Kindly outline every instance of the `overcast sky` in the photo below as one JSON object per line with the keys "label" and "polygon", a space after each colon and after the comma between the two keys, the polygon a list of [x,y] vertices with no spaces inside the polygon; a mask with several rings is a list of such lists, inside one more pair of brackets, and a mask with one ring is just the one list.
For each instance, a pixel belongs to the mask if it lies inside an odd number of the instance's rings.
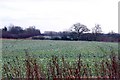
{"label": "overcast sky", "polygon": [[85,25],[90,29],[96,25],[94,24],[100,24],[102,28],[103,32],[107,33],[111,31],[112,29],[114,32],[118,32],[118,1],[120,0],[0,0],[0,28],[12,24],[26,28],[33,25],[37,28],[41,30],[41,32],[48,31],[60,31],[67,30],[74,24],[79,22],[80,23]]}

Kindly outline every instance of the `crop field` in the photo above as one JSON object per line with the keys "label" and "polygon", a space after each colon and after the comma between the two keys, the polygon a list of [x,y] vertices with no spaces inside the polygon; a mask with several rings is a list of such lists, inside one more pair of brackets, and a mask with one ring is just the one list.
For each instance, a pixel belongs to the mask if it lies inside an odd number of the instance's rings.
{"label": "crop field", "polygon": [[62,56],[64,56],[70,60],[74,60],[80,53],[81,55],[84,59],[95,59],[96,56],[96,59],[103,58],[107,58],[111,52],[111,50],[115,52],[117,55],[118,51],[118,43],[95,42],[78,41],[55,41],[45,40],[47,41],[43,40],[44,41],[40,40],[2,40],[2,48],[3,60],[6,57],[11,57],[18,56],[22,58],[23,56],[24,58],[25,52],[26,51],[30,54],[37,58],[42,59],[40,60],[45,59],[52,57],[51,56],[51,55]]}
{"label": "crop field", "polygon": [[[46,74],[48,74],[44,72],[48,71],[46,69],[46,65],[48,65],[50,60],[51,60],[53,55],[53,57],[55,56],[60,59],[59,60],[58,62],[60,66],[61,63],[62,59],[63,56],[67,63],[68,61],[70,66],[72,66],[76,60],[78,60],[79,56],[80,58],[84,64],[88,64],[91,68],[92,70],[92,74],[95,75],[94,68],[94,66],[95,62],[99,62],[98,63],[103,60],[108,59],[109,61],[111,53],[118,54],[118,43],[104,42],[85,41],[63,41],[45,40],[24,40],[20,39],[16,40],[10,39],[5,39],[3,40],[2,41],[2,63],[13,67],[18,67],[20,66],[22,70],[21,69],[22,75],[25,75],[25,68],[24,63],[27,56],[33,57],[31,58],[37,60],[37,63],[40,64],[43,70],[42,71]],[[3,71],[3,76],[8,76],[5,73],[5,71]],[[14,70],[13,71],[14,73]]]}

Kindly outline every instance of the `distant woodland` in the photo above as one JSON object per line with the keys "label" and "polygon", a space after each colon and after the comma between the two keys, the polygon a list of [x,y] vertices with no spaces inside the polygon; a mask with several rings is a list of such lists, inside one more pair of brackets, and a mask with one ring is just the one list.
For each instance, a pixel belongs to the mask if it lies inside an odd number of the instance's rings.
{"label": "distant woodland", "polygon": [[97,41],[112,42],[120,42],[120,34],[116,33],[112,31],[106,34],[102,32],[102,29],[100,25],[98,24],[94,25],[96,26],[91,29],[93,30],[88,29],[87,26],[84,25],[79,23],[75,23],[77,24],[73,24],[72,27],[70,27],[69,31],[62,31],[58,32],[52,31],[46,31],[43,33],[40,32],[40,30],[35,28],[35,26],[29,26],[29,28],[24,29],[20,26],[11,25],[7,27],[5,26],[4,28],[0,29],[0,34],[1,32],[0,38],[15,39],[28,39],[43,40],[63,40],[76,41],[80,40],[81,41]]}

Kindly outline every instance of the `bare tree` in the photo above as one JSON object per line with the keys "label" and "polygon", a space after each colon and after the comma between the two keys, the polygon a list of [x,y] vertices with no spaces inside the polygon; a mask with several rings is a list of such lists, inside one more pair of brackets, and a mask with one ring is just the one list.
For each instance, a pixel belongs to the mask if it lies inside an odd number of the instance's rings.
{"label": "bare tree", "polygon": [[114,34],[116,33],[112,30],[107,34]]}
{"label": "bare tree", "polygon": [[95,27],[92,28],[92,33],[97,33],[95,34],[100,33],[102,32],[102,30],[99,24],[96,24]]}
{"label": "bare tree", "polygon": [[79,23],[75,23],[77,24],[73,24],[71,32],[72,31],[73,31],[77,33],[78,34],[77,38],[79,41],[81,34],[83,34],[85,32],[91,31],[87,28],[88,27],[84,25]]}
{"label": "bare tree", "polygon": [[99,34],[103,31],[102,30],[99,24],[95,24],[95,27],[92,28],[92,31],[94,38],[95,41],[99,39],[97,38],[100,38]]}

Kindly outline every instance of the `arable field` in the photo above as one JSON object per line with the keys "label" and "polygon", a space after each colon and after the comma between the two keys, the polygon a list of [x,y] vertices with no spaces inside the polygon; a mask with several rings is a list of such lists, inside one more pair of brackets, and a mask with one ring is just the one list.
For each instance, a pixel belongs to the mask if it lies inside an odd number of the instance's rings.
{"label": "arable field", "polygon": [[9,40],[5,39],[3,40],[2,41],[2,50],[3,60],[5,56],[6,57],[12,57],[17,56],[21,57],[25,55],[25,51],[26,51],[30,54],[37,58],[37,57],[41,59],[45,59],[51,57],[51,55],[62,56],[62,55],[66,57],[66,58],[70,58],[71,60],[75,58],[76,58],[80,53],[82,57],[86,59],[96,57],[103,58],[108,57],[111,51],[111,50],[115,52],[113,53],[118,53],[118,43],[103,42],[99,42],[77,41],[60,41],[44,40],[11,40],[13,39]]}
{"label": "arable field", "polygon": [[[17,64],[21,65],[22,68],[23,66],[23,75],[25,69],[23,65],[24,65],[24,61],[26,57],[26,53],[28,54],[37,60],[39,64],[41,64],[44,69],[53,55],[62,58],[60,57],[64,56],[65,60],[69,62],[70,62],[70,64],[78,59],[78,56],[81,56],[82,61],[86,64],[86,63],[92,66],[94,65],[92,65],[95,61],[98,62],[99,62],[104,59],[108,59],[109,58],[111,53],[119,54],[118,53],[118,43],[104,42],[85,41],[62,41],[44,40],[24,40],[20,39],[16,40],[10,39],[3,39],[2,42],[2,60],[3,64],[12,64],[12,66],[16,66],[17,68]],[[17,59],[18,63],[15,62]]]}

